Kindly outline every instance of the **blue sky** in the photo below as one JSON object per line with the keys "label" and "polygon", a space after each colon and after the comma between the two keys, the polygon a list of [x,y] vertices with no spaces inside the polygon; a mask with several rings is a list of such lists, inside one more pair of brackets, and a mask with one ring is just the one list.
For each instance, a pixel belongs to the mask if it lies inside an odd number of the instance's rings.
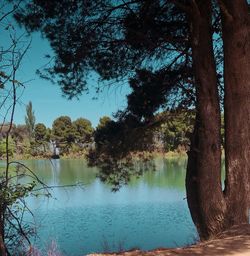
{"label": "blue sky", "polygon": [[[82,95],[79,99],[68,100],[62,96],[59,86],[52,83],[46,80],[41,79],[36,73],[36,70],[45,64],[48,60],[44,58],[45,54],[52,54],[50,47],[48,42],[40,36],[40,33],[34,33],[31,35],[32,39],[32,43],[22,62],[17,74],[17,79],[23,82],[28,81],[25,85],[25,89],[17,105],[14,118],[14,123],[19,124],[24,124],[25,111],[25,107],[30,100],[32,103],[36,118],[36,123],[43,122],[46,126],[51,127],[54,119],[62,115],[66,115],[70,116],[72,120],[82,117],[89,119],[94,127],[98,124],[99,118],[105,115],[111,116],[116,111],[125,107],[126,105],[126,95],[128,92],[128,86],[115,86],[108,90],[106,90],[98,96],[98,100],[91,100],[95,95],[94,90],[90,90],[91,93]],[[20,28],[16,30],[20,35],[22,31]],[[95,81],[90,81],[90,86],[95,84]],[[3,37],[7,37],[0,32]]]}

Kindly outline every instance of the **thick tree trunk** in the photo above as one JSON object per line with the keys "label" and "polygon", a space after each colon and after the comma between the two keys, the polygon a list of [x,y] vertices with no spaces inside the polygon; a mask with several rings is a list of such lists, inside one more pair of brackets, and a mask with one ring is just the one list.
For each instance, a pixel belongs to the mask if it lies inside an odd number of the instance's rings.
{"label": "thick tree trunk", "polygon": [[225,92],[225,153],[226,173],[225,194],[228,210],[227,216],[228,226],[236,224],[249,223],[250,187],[250,22],[247,3],[247,0],[225,0],[220,2],[222,17],[224,52],[224,70]]}
{"label": "thick tree trunk", "polygon": [[211,27],[211,1],[200,0],[195,3],[193,7],[193,16],[190,22],[191,28],[193,63],[195,77],[197,97],[197,112],[195,128],[188,157],[188,161],[186,181],[187,199],[192,218],[196,226],[201,239],[206,239],[224,230],[224,220],[226,209],[226,204],[222,190],[221,179],[221,151],[220,128],[220,112],[216,70],[213,51]]}
{"label": "thick tree trunk", "polygon": [[222,191],[221,182],[220,131],[220,115],[216,76],[216,70],[213,55],[211,27],[211,2],[207,0],[194,1],[193,10],[195,18],[191,19],[191,29],[193,61],[197,95],[197,114],[194,132],[191,142],[187,171],[186,183],[188,204],[190,209],[191,215],[200,235],[201,239],[206,239],[236,224],[249,223],[250,190],[250,71],[250,22],[246,0],[218,0],[222,14],[224,57],[225,106],[225,147],[226,177],[224,194]]}

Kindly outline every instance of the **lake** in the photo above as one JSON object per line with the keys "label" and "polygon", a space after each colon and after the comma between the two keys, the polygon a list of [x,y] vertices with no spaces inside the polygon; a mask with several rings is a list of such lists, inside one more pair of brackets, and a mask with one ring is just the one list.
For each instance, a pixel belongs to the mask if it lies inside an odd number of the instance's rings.
{"label": "lake", "polygon": [[[117,192],[112,192],[109,186],[100,182],[96,175],[98,171],[96,168],[89,168],[84,160],[32,160],[23,162],[31,169],[47,184],[51,186],[65,186],[60,188],[56,187],[51,190],[52,198],[32,197],[27,200],[30,208],[34,214],[34,219],[38,229],[37,237],[32,242],[39,248],[46,248],[51,241],[55,241],[63,255],[79,256],[95,252],[126,250],[133,248],[139,248],[143,250],[153,249],[159,247],[173,247],[186,245],[192,243],[198,238],[188,210],[184,185],[185,181],[185,173],[186,159],[155,159],[156,171],[145,172],[139,179],[133,178],[129,184],[123,187]],[[82,183],[85,185],[72,187],[66,186],[77,183]]]}

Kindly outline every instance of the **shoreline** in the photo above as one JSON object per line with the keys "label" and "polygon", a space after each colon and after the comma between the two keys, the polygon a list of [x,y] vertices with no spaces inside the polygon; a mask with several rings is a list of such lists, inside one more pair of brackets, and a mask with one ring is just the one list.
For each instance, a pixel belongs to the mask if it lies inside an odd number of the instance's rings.
{"label": "shoreline", "polygon": [[89,254],[86,256],[137,256],[141,255],[150,256],[169,256],[174,255],[191,256],[195,255],[206,256],[220,255],[227,256],[250,256],[250,224],[243,224],[238,226],[234,226],[227,231],[224,232],[210,240],[202,242],[199,242],[193,245],[185,247],[173,248],[160,248],[148,251],[135,250],[122,252],[112,253],[97,253]]}
{"label": "shoreline", "polygon": [[[174,158],[187,158],[187,154],[185,151],[179,152],[174,151],[164,152],[160,152],[156,151],[158,152],[146,152],[142,154],[148,154],[153,157],[161,157],[169,159]],[[11,157],[11,161],[16,160],[14,161],[23,160],[45,160],[52,159],[50,155],[41,155],[37,156],[25,155],[13,155],[15,156]],[[67,159],[72,160],[76,159],[85,160],[86,158],[86,154],[80,154],[82,155],[76,154],[70,154],[68,155],[64,155],[60,156],[60,159]],[[5,161],[6,159],[4,158],[0,158],[1,161]],[[136,153],[135,156],[136,157],[137,157]]]}

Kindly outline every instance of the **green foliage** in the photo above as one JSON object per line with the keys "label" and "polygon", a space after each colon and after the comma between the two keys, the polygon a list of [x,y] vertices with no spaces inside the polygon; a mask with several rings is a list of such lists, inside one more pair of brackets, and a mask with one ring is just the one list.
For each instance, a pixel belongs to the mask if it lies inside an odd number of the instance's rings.
{"label": "green foliage", "polygon": [[[11,254],[9,255],[16,255],[13,251],[21,250],[26,242],[29,243],[31,236],[34,236],[35,232],[34,227],[32,223],[24,223],[23,216],[25,212],[29,212],[30,210],[26,204],[25,198],[29,196],[37,196],[35,189],[38,184],[44,188],[43,194],[49,196],[48,191],[45,191],[45,187],[43,183],[36,177],[30,169],[21,163],[15,162],[8,162],[2,168],[0,176],[0,184],[1,188],[0,195],[0,205],[1,213],[2,215],[4,210],[4,219],[0,219],[2,224],[4,220],[4,241],[6,246]],[[30,181],[24,184],[20,182],[22,177],[27,175]]]}
{"label": "green foliage", "polygon": [[[54,66],[45,70],[42,76],[53,80],[57,80],[62,89],[63,93],[71,98],[78,95],[87,88],[86,79],[89,71],[95,70],[105,80],[118,79],[122,77],[133,76],[137,71],[136,80],[138,76],[138,72],[147,73],[146,75],[155,85],[160,80],[159,85],[150,100],[155,103],[154,98],[164,101],[168,88],[176,86],[181,90],[180,83],[191,91],[192,83],[192,63],[190,59],[190,45],[187,39],[189,27],[183,12],[176,8],[172,1],[167,2],[161,1],[133,1],[122,3],[122,1],[100,0],[92,1],[88,0],[83,2],[79,0],[67,2],[63,1],[34,1],[30,0],[15,15],[16,20],[25,25],[27,29],[31,31],[40,30],[45,37],[49,40],[54,51],[56,60]],[[146,98],[140,94],[142,98],[148,100],[149,94]],[[150,72],[158,68],[157,72]],[[138,89],[135,94],[139,93]]]}
{"label": "green foliage", "polygon": [[[88,155],[89,165],[98,165],[101,169],[99,175],[100,179],[113,185],[114,190],[118,189],[123,184],[127,184],[131,176],[136,175],[140,175],[149,165],[152,170],[150,159],[152,158],[154,151],[158,150],[159,143],[162,143],[165,151],[187,150],[189,145],[189,136],[192,131],[195,113],[190,110],[181,109],[174,111],[166,111],[156,115],[155,117],[143,122],[136,117],[122,112],[118,113],[116,122],[108,118],[102,119],[95,132],[94,141],[95,139],[95,148],[90,151]],[[143,165],[140,165],[137,160],[143,161]],[[158,141],[156,137],[160,138]]]}
{"label": "green foliage", "polygon": [[94,130],[90,121],[84,118],[78,118],[78,119],[72,122],[73,128],[74,126],[75,133],[75,137],[77,142],[82,143],[86,143],[91,141],[92,135],[94,131]]}
{"label": "green foliage", "polygon": [[46,141],[50,141],[51,137],[51,134],[52,132],[50,128],[47,128],[46,131]]}
{"label": "green foliage", "polygon": [[15,144],[14,153],[15,155],[19,155],[26,156],[30,154],[30,141],[29,132],[26,125],[13,125],[13,127],[11,131],[11,137],[13,140]]}
{"label": "green foliage", "polygon": [[[113,120],[107,116],[103,116],[99,121],[96,130],[93,129],[90,121],[84,118],[79,118],[72,122],[70,118],[66,116],[62,116],[54,120],[52,129],[48,128],[43,124],[39,123],[35,125],[34,134],[34,139],[30,140],[28,130],[26,125],[14,125],[11,132],[12,140],[11,155],[16,154],[28,158],[31,156],[39,156],[43,157],[50,154],[49,148],[49,144],[50,139],[55,140],[62,153],[72,157],[87,153],[94,140],[96,151],[100,152],[95,156],[102,154],[102,159],[104,151],[107,152],[110,145],[119,145],[119,151],[112,146],[109,153],[115,154],[116,159],[122,149],[125,153],[121,154],[124,157],[130,150],[134,152],[141,151],[151,151],[164,150],[165,152],[172,151],[187,151],[189,144],[189,136],[193,127],[194,111],[182,109],[174,111],[167,111],[157,114],[155,118],[148,122],[148,128],[143,131],[144,122],[138,121],[137,117],[119,112],[117,114],[118,122]],[[4,142],[1,151],[4,155]],[[92,148],[92,158],[94,153]]]}
{"label": "green foliage", "polygon": [[26,107],[26,113],[25,120],[26,126],[28,130],[29,134],[29,138],[31,139],[32,138],[34,134],[35,122],[36,120],[34,112],[32,106],[32,102],[29,102],[27,106]]}
{"label": "green foliage", "polygon": [[109,118],[101,119],[102,123],[97,128],[94,135],[95,144],[95,148],[91,149],[88,155],[87,155],[90,165],[98,165],[101,169],[99,176],[101,180],[113,185],[113,190],[117,190],[122,185],[127,183],[132,175],[140,175],[142,170],[139,168],[135,168],[135,164],[137,163],[134,158],[135,155],[140,155],[140,161],[149,159],[149,155],[145,154],[140,154],[137,152],[148,151],[152,151],[154,146],[153,141],[153,131],[152,127],[149,123],[146,130],[144,125],[132,116],[127,116],[123,119],[122,112],[118,121],[109,120]]}
{"label": "green foliage", "polygon": [[26,138],[21,142],[17,142],[15,146],[15,155],[18,156],[22,156],[22,158],[27,159],[31,154],[31,142],[29,138],[28,137]]}
{"label": "green foliage", "polygon": [[104,117],[101,117],[97,126],[97,130],[102,128],[106,126],[108,122],[112,121],[110,117],[106,116],[102,116]]}
{"label": "green foliage", "polygon": [[36,142],[42,144],[40,143],[46,142],[47,138],[47,130],[45,125],[41,123],[39,123],[35,125],[34,133],[34,137]]}
{"label": "green foliage", "polygon": [[[77,154],[79,157],[81,152],[84,155],[88,148],[93,141],[93,137],[94,129],[92,126],[90,121],[84,118],[79,118],[71,123],[70,117],[65,116],[61,116],[54,120],[53,124],[52,129],[46,127],[43,123],[39,123],[35,125],[33,133],[32,138],[30,138],[30,134],[27,125],[13,125],[11,132],[11,140],[13,145],[10,149],[10,155],[24,158],[24,159],[32,157],[30,156],[40,157],[46,157],[52,154],[50,150],[49,143],[52,140],[54,140],[60,149],[61,153],[69,155]],[[5,154],[5,146],[3,141],[2,146],[0,143],[0,157]]]}
{"label": "green foliage", "polygon": [[173,111],[165,113],[166,117],[166,121],[161,125],[160,130],[163,136],[164,146],[165,150],[168,151],[175,151],[182,148],[183,150],[187,150],[190,142],[189,138],[193,130],[194,121],[195,117],[195,113],[193,111],[189,110],[182,110],[180,111]]}
{"label": "green foliage", "polygon": [[52,139],[54,139],[64,154],[64,152],[69,152],[69,149],[72,143],[75,142],[76,136],[76,131],[73,125],[72,126],[71,118],[67,116],[61,116],[54,120],[52,127]]}

